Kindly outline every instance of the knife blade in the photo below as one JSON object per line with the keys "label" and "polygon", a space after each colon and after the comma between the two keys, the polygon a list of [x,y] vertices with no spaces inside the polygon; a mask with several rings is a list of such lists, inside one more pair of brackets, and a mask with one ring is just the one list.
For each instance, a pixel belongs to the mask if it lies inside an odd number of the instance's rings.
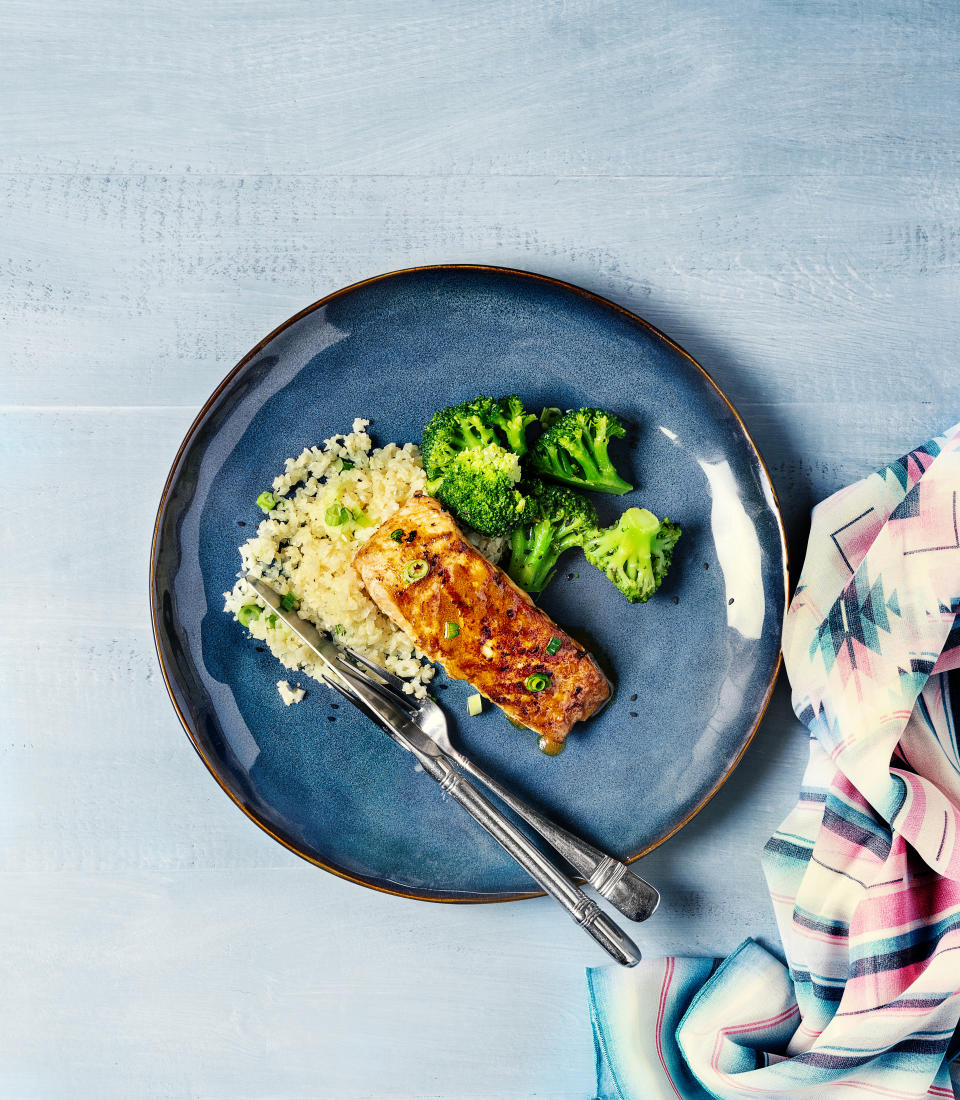
{"label": "knife blade", "polygon": [[[246,574],[245,581],[299,639],[314,652],[337,677],[346,681],[353,692],[360,697],[368,708],[382,711],[383,703],[364,677],[352,672],[350,664],[332,638],[295,612],[282,607],[282,596],[261,580]],[[388,733],[408,751],[435,757],[442,755],[442,750],[419,726],[395,708],[391,707]]]}

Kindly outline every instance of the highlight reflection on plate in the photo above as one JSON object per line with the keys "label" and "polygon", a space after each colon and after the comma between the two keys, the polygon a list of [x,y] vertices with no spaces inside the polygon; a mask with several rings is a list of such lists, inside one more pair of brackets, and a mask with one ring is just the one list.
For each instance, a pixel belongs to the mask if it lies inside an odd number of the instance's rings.
{"label": "highlight reflection on plate", "polygon": [[537,750],[535,735],[517,730],[492,708],[476,719],[466,716],[467,684],[435,680],[456,741],[485,768],[536,807],[621,857],[641,855],[676,830],[704,804],[740,758],[764,711],[777,670],[786,581],[783,530],[769,478],[739,418],[707,375],[682,350],[635,316],[580,289],[532,274],[492,268],[447,266],[392,273],[335,293],[283,325],[241,361],[203,408],[177,456],[161,500],[153,548],[150,592],[158,653],[172,699],[198,752],[230,797],[274,837],[310,861],[368,886],[431,900],[506,900],[536,892],[521,870],[381,733],[316,684],[298,706],[285,708],[273,685],[287,674],[221,608],[240,564],[237,548],[261,517],[253,502],[287,458],[366,417],[376,442],[416,440],[433,410],[477,394],[519,393],[530,407],[595,405],[613,410],[634,428],[618,464],[638,489],[624,498],[594,497],[604,523],[634,503],[667,515],[684,530],[666,585],[647,605],[630,605],[602,575],[572,553],[539,603],[594,652],[618,686],[615,701],[590,723],[576,727],[563,754],[550,759]]}

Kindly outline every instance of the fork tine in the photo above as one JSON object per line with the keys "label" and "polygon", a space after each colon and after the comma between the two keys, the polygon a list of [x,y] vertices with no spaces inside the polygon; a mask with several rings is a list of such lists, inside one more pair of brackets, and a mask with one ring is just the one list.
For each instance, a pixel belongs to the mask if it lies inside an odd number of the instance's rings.
{"label": "fork tine", "polygon": [[[398,708],[408,715],[413,716],[418,712],[414,703],[401,693],[388,684],[383,683],[375,679],[361,668],[358,668],[341,657],[334,666],[339,675],[347,681],[348,686],[352,686],[356,689],[358,685],[385,702]],[[362,696],[363,692],[359,691],[355,693]]]}
{"label": "fork tine", "polygon": [[398,691],[402,691],[405,682],[399,677],[349,647],[341,647],[342,651],[346,653],[355,661],[388,683]]}
{"label": "fork tine", "polygon": [[363,713],[376,722],[377,718],[362,701],[352,694],[343,684],[339,683],[331,677],[325,675],[322,677],[323,682],[340,694],[345,699]]}
{"label": "fork tine", "polygon": [[353,694],[347,689],[330,678],[324,677],[323,681],[340,694],[345,700],[351,704],[362,714],[377,726],[389,733],[389,729],[383,722],[380,716],[363,701]]}
{"label": "fork tine", "polygon": [[341,646],[340,649],[345,653],[349,653],[351,658],[359,664],[363,664],[369,671],[374,672],[382,679],[393,685],[399,690],[404,685],[404,681],[392,672],[388,672],[382,665],[378,664],[349,646]]}
{"label": "fork tine", "polygon": [[349,701],[355,703],[356,701],[347,688],[332,677],[324,673],[322,680],[325,684],[333,689]]}

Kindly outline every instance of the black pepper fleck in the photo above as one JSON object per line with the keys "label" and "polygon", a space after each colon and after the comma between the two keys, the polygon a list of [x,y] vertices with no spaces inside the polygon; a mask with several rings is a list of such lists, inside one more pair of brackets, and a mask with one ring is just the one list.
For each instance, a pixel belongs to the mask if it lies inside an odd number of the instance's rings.
{"label": "black pepper fleck", "polygon": [[245,521],[237,521],[237,525],[243,527],[247,526],[246,525]]}
{"label": "black pepper fleck", "polygon": [[676,605],[680,604],[679,603],[679,597],[675,595],[672,598],[672,602]]}
{"label": "black pepper fleck", "polygon": [[266,651],[265,647],[261,646],[256,646],[256,651],[261,653],[266,652]]}
{"label": "black pepper fleck", "polygon": [[332,715],[328,715],[327,718],[329,722],[334,722],[336,721],[336,717]]}
{"label": "black pepper fleck", "polygon": [[630,696],[630,701],[635,702],[636,702],[638,698],[638,694],[634,694]]}
{"label": "black pepper fleck", "polygon": [[337,710],[339,709],[339,704],[333,701],[330,705],[331,708]]}
{"label": "black pepper fleck", "polygon": [[709,568],[709,563],[705,562],[704,565],[704,570],[708,570]]}
{"label": "black pepper fleck", "polygon": [[573,579],[574,578],[574,574],[572,573],[568,573],[567,576],[567,580],[569,581]]}
{"label": "black pepper fleck", "polygon": [[634,712],[632,711],[630,712],[629,712],[631,717],[635,718],[639,717],[638,712]]}
{"label": "black pepper fleck", "polygon": [[734,599],[732,596],[728,601],[728,605],[732,605],[734,603]]}

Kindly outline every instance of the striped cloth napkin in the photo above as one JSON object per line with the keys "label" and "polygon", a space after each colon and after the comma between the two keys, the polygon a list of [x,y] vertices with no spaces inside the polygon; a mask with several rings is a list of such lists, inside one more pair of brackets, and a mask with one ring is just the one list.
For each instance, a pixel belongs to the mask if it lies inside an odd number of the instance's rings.
{"label": "striped cloth napkin", "polygon": [[960,425],[820,504],[814,511],[807,558],[784,627],[784,653],[796,713],[811,732],[810,757],[798,803],[766,846],[762,861],[789,966],[749,939],[728,959],[669,958],[646,961],[634,969],[591,969],[588,978],[601,1100],[684,1100],[784,1098],[827,1100],[855,1095],[888,1100],[960,1097],[957,1026],[960,1015],[960,762],[946,675],[960,663]]}

